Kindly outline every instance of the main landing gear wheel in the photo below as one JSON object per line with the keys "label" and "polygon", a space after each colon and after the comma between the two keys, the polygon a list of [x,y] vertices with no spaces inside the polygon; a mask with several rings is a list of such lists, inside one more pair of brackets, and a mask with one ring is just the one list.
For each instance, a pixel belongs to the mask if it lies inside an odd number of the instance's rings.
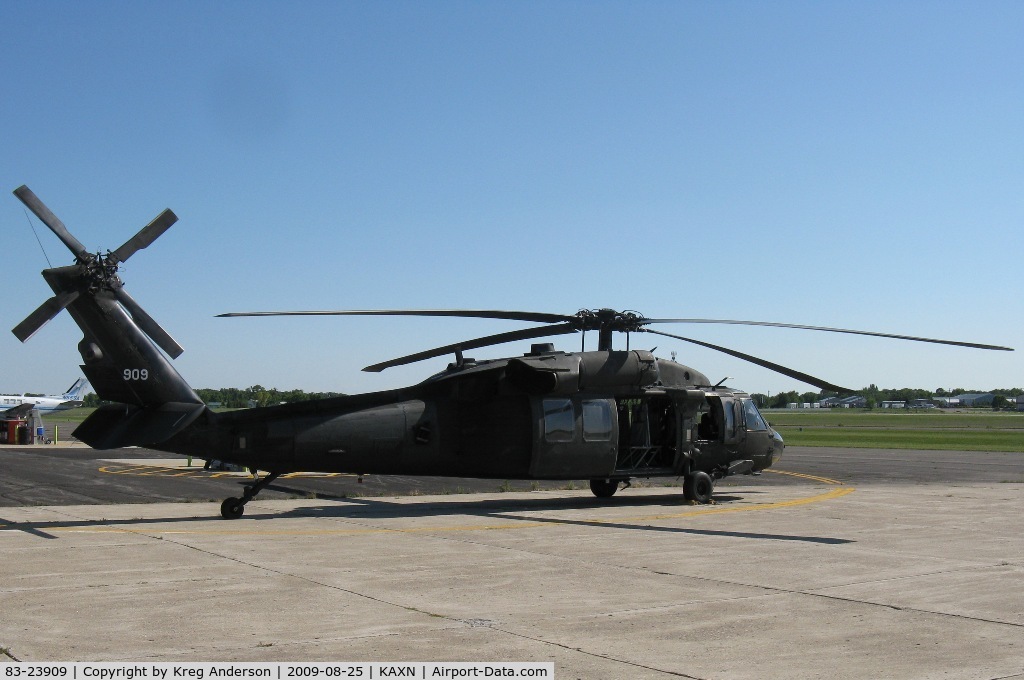
{"label": "main landing gear wheel", "polygon": [[590,482],[590,487],[593,494],[599,498],[610,498],[615,494],[619,487],[619,480],[601,479],[592,479]]}
{"label": "main landing gear wheel", "polygon": [[708,504],[711,500],[714,488],[714,482],[710,475],[704,472],[698,471],[686,477],[684,481],[684,497],[686,500],[693,501],[700,504]]}

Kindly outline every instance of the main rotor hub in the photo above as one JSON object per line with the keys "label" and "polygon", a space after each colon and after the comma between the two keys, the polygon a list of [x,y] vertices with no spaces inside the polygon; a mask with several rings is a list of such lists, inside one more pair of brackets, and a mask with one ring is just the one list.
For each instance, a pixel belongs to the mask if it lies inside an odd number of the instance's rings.
{"label": "main rotor hub", "polygon": [[579,320],[577,329],[582,331],[595,330],[599,332],[598,350],[612,350],[612,333],[617,332],[635,332],[642,330],[642,326],[648,321],[645,317],[633,311],[619,311],[607,308],[591,310],[584,309],[577,312],[576,316]]}

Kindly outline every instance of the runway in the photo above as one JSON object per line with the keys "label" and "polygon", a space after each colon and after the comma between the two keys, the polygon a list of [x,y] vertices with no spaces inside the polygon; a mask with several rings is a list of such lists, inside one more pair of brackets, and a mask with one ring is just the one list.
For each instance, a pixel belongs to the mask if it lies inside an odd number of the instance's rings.
{"label": "runway", "polygon": [[[558,489],[527,492],[366,496],[284,499],[260,495],[240,521],[220,521],[215,501],[17,506],[0,507],[0,647],[20,660],[218,661],[223,660],[443,661],[553,661],[557,678],[1024,678],[1024,538],[1019,526],[1024,497],[1024,455],[790,448],[778,472],[718,485],[715,506],[685,505],[679,488],[636,487],[599,502],[586,490]],[[173,477],[139,475],[130,485],[170,484]],[[192,479],[188,484],[238,484]]]}

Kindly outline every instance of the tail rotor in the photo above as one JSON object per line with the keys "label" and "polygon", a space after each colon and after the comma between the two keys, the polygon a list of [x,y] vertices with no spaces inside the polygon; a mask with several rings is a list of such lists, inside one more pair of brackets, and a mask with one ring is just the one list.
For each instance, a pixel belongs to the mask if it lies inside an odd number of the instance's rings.
{"label": "tail rotor", "polygon": [[150,245],[177,221],[177,216],[168,208],[120,247],[105,254],[91,254],[54,213],[25,185],[13,191],[15,195],[59,238],[75,257],[75,262],[72,266],[45,270],[44,276],[56,294],[47,300],[13,329],[14,335],[24,342],[84,294],[94,295],[108,293],[130,314],[137,326],[171,357],[176,359],[184,350],[124,289],[123,283],[117,275],[118,267],[134,254]]}

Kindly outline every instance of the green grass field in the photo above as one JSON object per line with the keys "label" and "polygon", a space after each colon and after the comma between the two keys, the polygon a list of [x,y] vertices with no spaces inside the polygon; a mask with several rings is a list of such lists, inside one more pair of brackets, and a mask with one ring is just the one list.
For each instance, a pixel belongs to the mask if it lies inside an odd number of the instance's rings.
{"label": "green grass field", "polygon": [[765,417],[784,438],[787,445],[802,446],[998,451],[1024,452],[1024,413],[982,411],[976,412],[947,412],[942,410],[881,412],[846,409],[767,410]]}

